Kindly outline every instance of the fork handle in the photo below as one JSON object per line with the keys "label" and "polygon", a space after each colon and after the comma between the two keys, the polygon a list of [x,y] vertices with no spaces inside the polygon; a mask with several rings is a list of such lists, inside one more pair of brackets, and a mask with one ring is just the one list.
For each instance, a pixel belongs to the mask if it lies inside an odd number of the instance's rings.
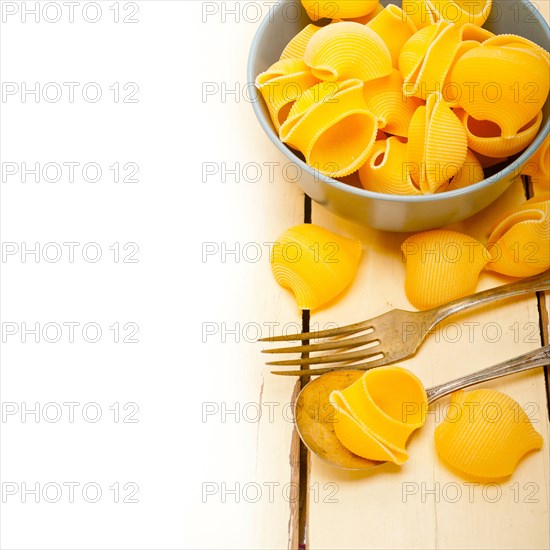
{"label": "fork handle", "polygon": [[550,269],[538,275],[534,276],[512,283],[473,294],[456,300],[430,310],[433,315],[432,327],[449,316],[466,309],[503,298],[515,296],[533,292],[546,290],[550,289]]}
{"label": "fork handle", "polygon": [[432,388],[427,390],[428,402],[430,403],[455,391],[466,388],[479,383],[495,379],[512,374],[544,366],[550,364],[550,346],[545,346],[535,350],[493,366]]}

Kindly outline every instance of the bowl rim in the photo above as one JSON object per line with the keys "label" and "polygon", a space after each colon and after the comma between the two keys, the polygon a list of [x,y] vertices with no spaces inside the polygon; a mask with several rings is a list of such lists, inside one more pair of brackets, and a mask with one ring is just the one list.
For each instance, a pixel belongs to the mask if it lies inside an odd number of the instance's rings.
{"label": "bowl rim", "polygon": [[[529,159],[539,148],[550,131],[550,115],[534,140],[517,159],[500,171],[481,181],[461,189],[432,194],[418,195],[396,195],[380,193],[356,187],[329,177],[316,170],[303,161],[289,148],[282,142],[273,127],[271,120],[265,116],[259,105],[263,100],[255,85],[256,76],[253,71],[260,43],[274,16],[288,0],[278,0],[276,4],[269,9],[269,13],[265,16],[256,32],[250,48],[247,66],[247,88],[253,90],[251,101],[255,113],[262,127],[270,139],[283,154],[315,178],[315,182],[322,182],[341,191],[366,198],[392,202],[413,203],[437,202],[462,196],[487,188],[507,177],[526,163]],[[538,9],[534,9],[532,13],[550,39],[550,27]],[[518,0],[524,5],[534,6],[529,0]],[[550,101],[550,95],[546,101]],[[390,0],[394,4],[394,0]]]}

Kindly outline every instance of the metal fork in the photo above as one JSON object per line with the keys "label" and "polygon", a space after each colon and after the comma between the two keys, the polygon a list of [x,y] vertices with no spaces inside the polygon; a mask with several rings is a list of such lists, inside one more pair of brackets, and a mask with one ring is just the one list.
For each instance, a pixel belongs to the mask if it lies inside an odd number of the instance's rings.
{"label": "metal fork", "polygon": [[[319,375],[338,370],[356,369],[363,370],[390,364],[414,356],[431,329],[437,324],[451,315],[471,307],[477,306],[503,298],[550,289],[550,269],[542,274],[468,296],[429,310],[415,312],[395,309],[372,319],[334,329],[321,331],[270,337],[258,340],[264,342],[284,342],[301,340],[303,345],[261,350],[268,354],[299,353],[303,356],[296,359],[268,362],[267,365],[288,366],[305,366],[335,363],[345,363],[344,365],[322,368],[281,371],[273,371],[274,374],[290,376],[304,376]],[[338,353],[311,356],[312,353],[328,351],[338,351]],[[311,339],[329,339],[316,344],[308,344]],[[363,350],[347,351],[351,349],[367,345],[371,346]],[[355,335],[368,330],[369,332],[359,336]]]}

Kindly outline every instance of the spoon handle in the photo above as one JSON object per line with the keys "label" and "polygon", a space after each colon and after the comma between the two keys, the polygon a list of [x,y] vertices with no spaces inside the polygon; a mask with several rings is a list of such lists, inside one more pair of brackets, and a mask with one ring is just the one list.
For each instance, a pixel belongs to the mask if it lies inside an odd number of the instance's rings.
{"label": "spoon handle", "polygon": [[524,371],[550,364],[550,344],[504,362],[440,385],[427,390],[428,402],[430,403],[455,391],[466,388],[479,383],[499,378],[507,375]]}

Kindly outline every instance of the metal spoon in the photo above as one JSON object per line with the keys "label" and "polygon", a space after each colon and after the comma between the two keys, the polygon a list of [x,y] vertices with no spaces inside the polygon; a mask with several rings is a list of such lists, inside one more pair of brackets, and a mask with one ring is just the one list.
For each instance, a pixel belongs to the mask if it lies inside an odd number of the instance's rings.
{"label": "metal spoon", "polygon": [[[353,370],[331,372],[318,377],[309,383],[300,391],[295,406],[295,422],[297,430],[306,447],[322,459],[337,467],[347,470],[366,470],[385,464],[382,462],[366,459],[351,453],[338,439],[333,428],[335,410],[329,402],[329,396],[332,391],[345,389],[364,374],[364,371]],[[550,364],[550,346],[546,346],[504,362],[432,388],[427,390],[428,404],[453,392],[483,382]]]}

